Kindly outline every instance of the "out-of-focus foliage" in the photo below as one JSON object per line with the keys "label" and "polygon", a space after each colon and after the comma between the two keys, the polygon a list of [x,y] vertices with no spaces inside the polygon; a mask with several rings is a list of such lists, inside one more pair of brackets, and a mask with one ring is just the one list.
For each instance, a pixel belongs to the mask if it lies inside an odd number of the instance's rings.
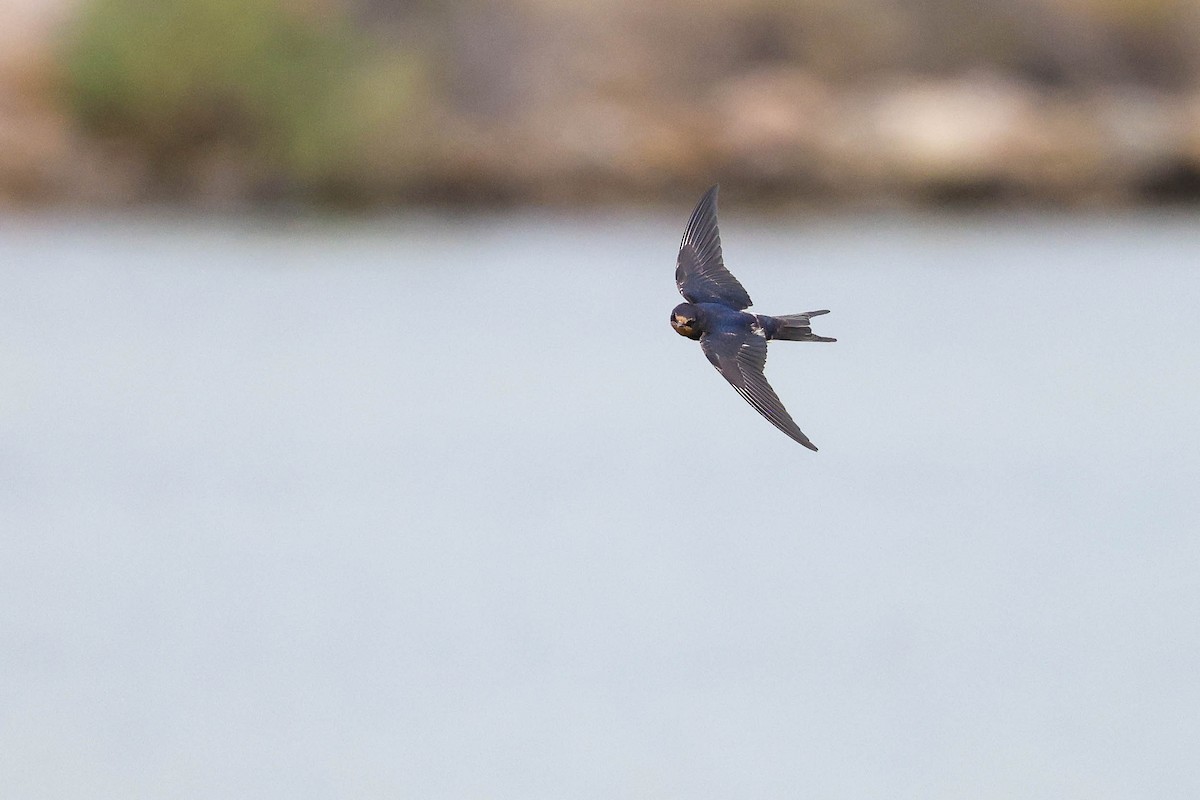
{"label": "out-of-focus foliage", "polygon": [[189,187],[188,175],[223,163],[257,188],[284,185],[336,192],[348,176],[367,177],[373,170],[372,133],[380,126],[405,123],[419,100],[420,67],[415,57],[373,46],[344,16],[332,10],[286,8],[274,0],[97,0],[84,6],[67,45],[66,87],[71,107],[81,124],[98,136],[114,139],[145,155],[162,188]]}
{"label": "out-of-focus foliage", "polygon": [[[1103,202],[1200,196],[1200,0],[654,0],[114,0],[8,0],[17,4],[61,3],[66,20],[58,64],[32,68],[64,86],[66,103],[11,101],[21,66],[0,67],[0,194],[124,202],[171,197],[223,205],[283,197],[346,202],[584,202],[692,196],[697,187],[718,179],[764,199]],[[34,160],[53,169],[19,169]]]}

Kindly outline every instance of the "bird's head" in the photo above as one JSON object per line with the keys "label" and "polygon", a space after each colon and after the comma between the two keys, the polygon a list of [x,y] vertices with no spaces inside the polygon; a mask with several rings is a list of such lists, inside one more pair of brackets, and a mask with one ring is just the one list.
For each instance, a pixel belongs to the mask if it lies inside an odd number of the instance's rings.
{"label": "bird's head", "polygon": [[683,303],[672,309],[670,321],[671,325],[677,333],[691,339],[699,339],[702,333],[696,329],[698,309],[690,303]]}

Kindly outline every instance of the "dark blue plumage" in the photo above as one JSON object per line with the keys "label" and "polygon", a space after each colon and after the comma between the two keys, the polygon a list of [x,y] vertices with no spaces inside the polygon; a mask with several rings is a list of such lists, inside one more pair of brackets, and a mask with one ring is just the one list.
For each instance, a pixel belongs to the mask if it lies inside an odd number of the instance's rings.
{"label": "dark blue plumage", "polygon": [[671,325],[680,335],[699,341],[707,358],[745,400],[769,421],[797,442],[812,450],[818,449],[799,428],[767,381],[763,372],[767,354],[767,343],[770,339],[831,342],[836,339],[814,335],[809,324],[811,317],[829,313],[824,310],[775,317],[744,312],[753,303],[743,286],[724,266],[716,214],[717,186],[713,186],[702,198],[690,218],[682,240],[677,261],[676,282],[680,292],[688,302],[679,305],[672,311]]}

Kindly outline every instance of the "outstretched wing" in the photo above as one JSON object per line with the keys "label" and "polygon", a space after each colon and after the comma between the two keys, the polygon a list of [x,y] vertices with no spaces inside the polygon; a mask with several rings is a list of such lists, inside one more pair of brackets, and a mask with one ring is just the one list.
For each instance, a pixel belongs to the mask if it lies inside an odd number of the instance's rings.
{"label": "outstretched wing", "polygon": [[676,282],[681,294],[691,303],[719,303],[741,311],[752,304],[749,295],[739,282],[724,266],[717,222],[716,209],[718,186],[714,185],[704,195],[691,215],[682,240],[677,260]]}
{"label": "outstretched wing", "polygon": [[729,382],[741,396],[769,421],[795,441],[814,451],[818,449],[799,428],[767,381],[763,372],[767,354],[767,339],[753,333],[733,331],[705,334],[701,338],[701,346],[708,359]]}

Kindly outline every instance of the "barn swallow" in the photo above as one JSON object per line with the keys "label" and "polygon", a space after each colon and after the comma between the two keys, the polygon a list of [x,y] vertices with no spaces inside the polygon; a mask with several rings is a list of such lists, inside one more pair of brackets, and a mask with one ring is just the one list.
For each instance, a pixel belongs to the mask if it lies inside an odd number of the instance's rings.
{"label": "barn swallow", "polygon": [[676,284],[686,301],[672,309],[670,323],[677,333],[700,343],[705,356],[738,393],[763,416],[792,439],[813,451],[818,449],[798,427],[764,376],[768,340],[775,339],[797,341],[834,342],[833,338],[814,335],[810,327],[810,318],[829,313],[827,309],[777,317],[744,312],[753,303],[743,286],[724,266],[716,213],[718,186],[713,186],[703,196],[689,219],[677,257]]}

